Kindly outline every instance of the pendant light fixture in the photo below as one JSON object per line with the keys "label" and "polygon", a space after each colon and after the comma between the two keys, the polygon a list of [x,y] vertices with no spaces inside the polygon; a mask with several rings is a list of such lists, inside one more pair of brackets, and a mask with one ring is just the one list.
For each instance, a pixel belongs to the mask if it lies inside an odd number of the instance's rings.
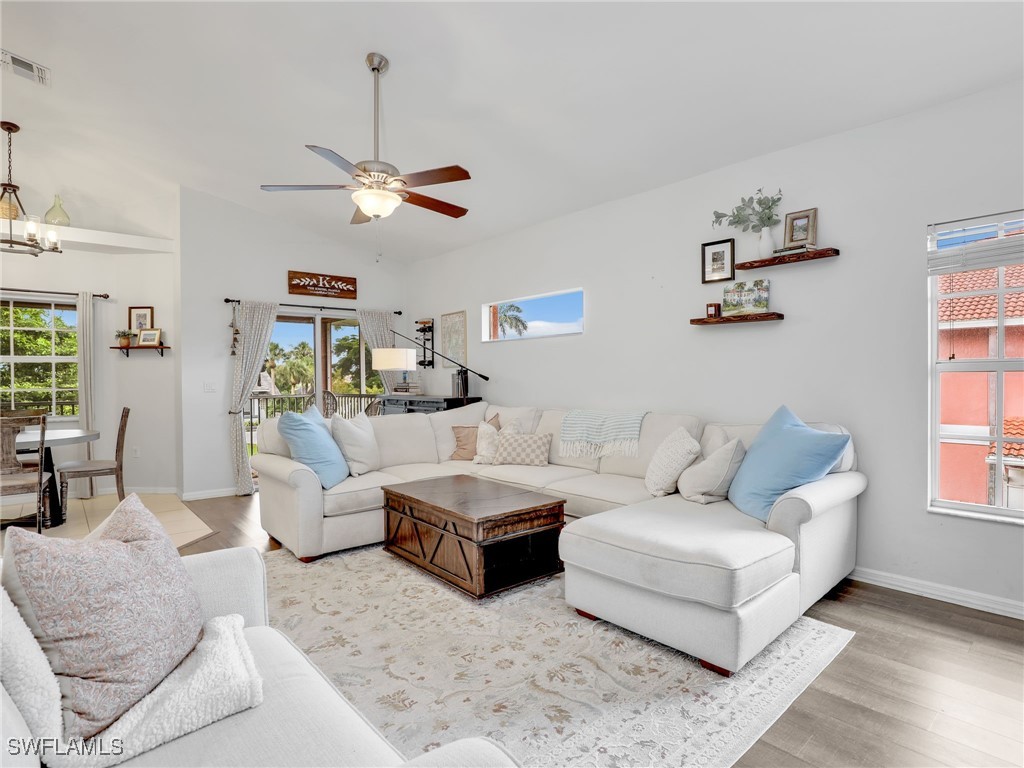
{"label": "pendant light fixture", "polygon": [[[20,130],[19,125],[6,121],[0,121],[0,128],[7,133],[8,179],[0,184],[0,208],[9,211],[0,222],[0,254],[17,254],[37,256],[43,252],[61,253],[59,229],[56,225],[43,225],[38,216],[27,215],[18,195],[19,186],[12,182],[12,135]],[[13,220],[19,211],[25,218],[24,232],[21,238],[15,238],[13,228]]]}

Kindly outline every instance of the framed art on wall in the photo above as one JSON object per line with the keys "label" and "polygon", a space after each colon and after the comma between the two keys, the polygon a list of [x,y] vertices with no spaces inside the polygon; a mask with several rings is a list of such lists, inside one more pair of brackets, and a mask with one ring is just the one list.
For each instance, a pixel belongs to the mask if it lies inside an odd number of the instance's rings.
{"label": "framed art on wall", "polygon": [[816,242],[816,230],[817,208],[805,210],[786,214],[784,248],[801,246],[812,247]]}
{"label": "framed art on wall", "polygon": [[135,332],[145,329],[153,328],[154,324],[154,308],[151,306],[130,306],[128,310],[129,319],[128,324],[128,328]]}
{"label": "framed art on wall", "polygon": [[735,279],[735,238],[717,241],[702,244],[701,248],[702,254],[702,283],[707,283]]}
{"label": "framed art on wall", "polygon": [[[442,314],[440,327],[441,331],[441,354],[451,358],[458,363],[465,365],[467,356],[467,315],[466,311]],[[460,367],[452,362],[442,359],[443,367],[448,368]]]}

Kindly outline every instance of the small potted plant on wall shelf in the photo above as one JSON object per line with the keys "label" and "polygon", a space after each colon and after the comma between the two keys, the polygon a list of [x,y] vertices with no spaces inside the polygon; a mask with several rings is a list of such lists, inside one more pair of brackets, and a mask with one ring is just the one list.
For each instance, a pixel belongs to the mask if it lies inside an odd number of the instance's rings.
{"label": "small potted plant on wall shelf", "polygon": [[729,213],[714,211],[713,225],[717,226],[723,223],[746,232],[751,231],[759,233],[759,255],[763,258],[771,257],[775,247],[770,228],[780,223],[780,219],[776,212],[782,198],[781,188],[775,195],[764,194],[763,188],[758,188],[755,195],[741,199],[740,203]]}
{"label": "small potted plant on wall shelf", "polygon": [[130,347],[133,334],[132,330],[115,330],[115,336],[117,339],[119,347],[125,348]]}

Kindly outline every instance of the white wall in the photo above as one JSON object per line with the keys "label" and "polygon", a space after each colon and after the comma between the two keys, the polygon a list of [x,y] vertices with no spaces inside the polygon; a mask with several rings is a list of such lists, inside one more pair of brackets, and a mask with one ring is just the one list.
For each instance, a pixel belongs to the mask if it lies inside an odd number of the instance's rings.
{"label": "white wall", "polygon": [[[940,516],[926,512],[927,316],[924,240],[927,223],[1024,207],[1022,93],[1019,82],[930,110],[778,152],[666,187],[537,225],[532,228],[415,265],[410,308],[415,318],[466,309],[469,321],[468,365],[493,377],[487,385],[471,375],[471,392],[497,403],[655,409],[697,413],[710,420],[763,421],[783,402],[807,420],[836,421],[851,428],[870,487],[862,497],[858,571],[863,577],[1005,610],[1024,599],[1024,529],[1015,526]],[[784,190],[783,211],[819,208],[819,243],[842,250],[837,258],[736,274],[738,279],[770,278],[771,308],[787,315],[782,322],[716,327],[689,326],[688,318],[703,316],[706,302],[721,301],[721,286],[700,284],[700,243],[736,235],[739,261],[757,258],[755,236],[711,227],[712,210],[727,210],[759,187]],[[581,286],[585,288],[585,335],[480,344],[481,303]],[[449,368],[430,373],[428,391],[449,392]],[[625,164],[621,174],[643,174]]]}
{"label": "white wall", "polygon": [[[180,289],[182,342],[180,351],[181,443],[183,447],[179,487],[186,500],[234,493],[235,484],[229,449],[229,400],[234,358],[229,355],[231,310],[223,301],[225,297],[312,305],[355,306],[367,308],[404,309],[403,270],[385,256],[378,265],[374,256],[315,236],[288,224],[194,190],[181,189]],[[359,300],[342,302],[287,294],[287,273],[289,269],[356,277]],[[408,314],[395,327],[408,334]],[[217,389],[211,394],[203,390],[207,381]]]}
{"label": "white wall", "polygon": [[[179,446],[176,435],[177,409],[177,383],[173,358],[176,348],[162,358],[154,352],[133,352],[129,358],[108,347],[117,343],[112,331],[128,327],[128,306],[154,306],[154,322],[166,332],[164,343],[177,347],[179,325],[173,284],[174,254],[106,254],[66,249],[63,254],[43,254],[37,258],[7,255],[0,257],[0,284],[7,288],[110,293],[110,300],[95,300],[95,426],[102,436],[94,445],[94,458],[113,458],[121,409],[124,405],[132,408],[126,438],[125,483],[128,489],[143,492],[173,492],[177,485]],[[55,462],[85,457],[84,449],[78,446],[54,450]],[[98,493],[114,492],[114,478],[97,479]]]}

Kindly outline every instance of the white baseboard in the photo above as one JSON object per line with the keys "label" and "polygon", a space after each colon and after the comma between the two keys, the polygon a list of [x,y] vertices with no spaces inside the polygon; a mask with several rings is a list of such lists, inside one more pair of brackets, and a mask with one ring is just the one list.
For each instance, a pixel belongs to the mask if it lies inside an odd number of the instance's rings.
{"label": "white baseboard", "polygon": [[190,492],[181,495],[182,501],[190,501],[203,499],[224,497],[228,496],[232,496],[236,494],[236,487],[216,489]]}
{"label": "white baseboard", "polygon": [[1005,598],[871,569],[858,567],[849,575],[851,579],[897,590],[1017,619],[1024,619],[1024,604]]}
{"label": "white baseboard", "polygon": [[[173,487],[126,487],[126,493],[149,494],[157,494],[164,495],[168,494],[178,496],[177,488]],[[104,487],[97,483],[95,496],[99,496],[116,494],[116,486]],[[72,490],[69,494],[69,498],[89,498]]]}

